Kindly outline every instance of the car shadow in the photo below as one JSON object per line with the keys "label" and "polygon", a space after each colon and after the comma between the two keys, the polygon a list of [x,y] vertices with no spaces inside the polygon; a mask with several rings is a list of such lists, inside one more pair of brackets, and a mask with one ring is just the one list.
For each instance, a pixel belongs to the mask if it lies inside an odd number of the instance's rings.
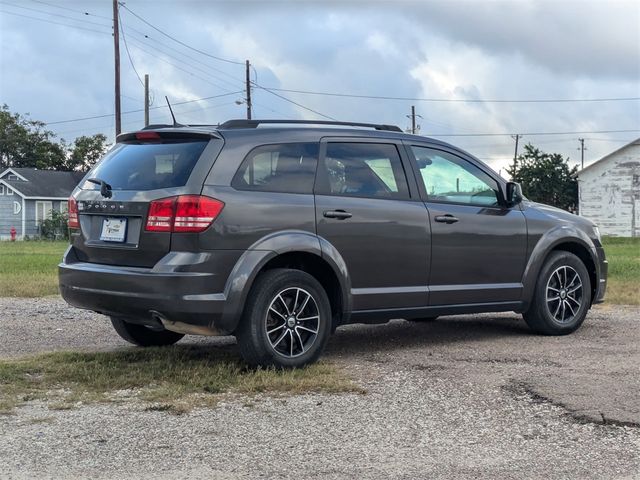
{"label": "car shadow", "polygon": [[339,328],[331,339],[327,349],[327,355],[347,353],[353,354],[366,353],[373,351],[390,351],[409,348],[420,347],[426,348],[459,343],[475,343],[490,342],[499,338],[531,336],[530,331],[520,316],[512,317],[495,317],[487,316],[479,319],[475,316],[465,316],[443,317],[431,322],[412,322],[400,320],[394,320],[386,324],[372,325],[350,325]]}

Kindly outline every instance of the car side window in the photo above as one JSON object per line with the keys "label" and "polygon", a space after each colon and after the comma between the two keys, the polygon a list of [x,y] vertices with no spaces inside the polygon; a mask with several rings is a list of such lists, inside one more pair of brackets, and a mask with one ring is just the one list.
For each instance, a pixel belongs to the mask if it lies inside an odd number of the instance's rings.
{"label": "car side window", "polygon": [[317,163],[319,148],[318,143],[294,143],[288,144],[265,145],[253,149],[247,156],[236,173],[232,182],[232,186],[237,189],[242,190],[288,193],[312,193]]}
{"label": "car side window", "polygon": [[473,164],[461,158],[443,151],[424,147],[412,146],[413,151],[429,201],[435,202],[458,203],[482,206],[497,206],[499,202],[499,190],[497,182]]}
{"label": "car side window", "polygon": [[409,197],[407,181],[399,153],[396,146],[392,144],[364,143],[337,142],[327,144],[327,149],[323,164],[321,166],[324,176],[324,181],[319,183],[317,193],[332,195],[398,199],[405,199]]}

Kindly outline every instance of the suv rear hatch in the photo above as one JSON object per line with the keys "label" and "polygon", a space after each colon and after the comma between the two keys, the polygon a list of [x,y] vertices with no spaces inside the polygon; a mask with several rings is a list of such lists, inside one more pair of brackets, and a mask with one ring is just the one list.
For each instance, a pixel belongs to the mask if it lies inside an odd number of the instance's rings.
{"label": "suv rear hatch", "polygon": [[[118,136],[116,145],[105,156],[83,179],[69,202],[69,223],[71,231],[71,242],[79,261],[111,265],[139,267],[152,267],[171,250],[171,234],[178,225],[208,227],[198,212],[204,207],[209,218],[216,218],[215,205],[201,205],[200,197],[203,181],[222,147],[224,141],[213,132],[183,132],[173,129],[166,131],[143,131]],[[182,213],[182,223],[174,221],[179,202]],[[198,228],[187,229],[181,231],[198,231]]]}

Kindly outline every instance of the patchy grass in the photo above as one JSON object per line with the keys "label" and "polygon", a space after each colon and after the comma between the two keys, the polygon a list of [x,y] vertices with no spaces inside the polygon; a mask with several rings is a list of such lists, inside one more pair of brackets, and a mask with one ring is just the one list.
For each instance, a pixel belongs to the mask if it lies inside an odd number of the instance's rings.
{"label": "patchy grass", "polygon": [[68,245],[67,241],[21,241],[15,242],[1,241],[0,246],[0,295],[8,297],[38,297],[48,295],[54,295],[58,293],[57,265],[59,264]]}
{"label": "patchy grass", "polygon": [[603,242],[609,266],[607,292],[605,298],[605,302],[613,304],[621,304],[640,305],[640,238],[627,238],[605,237]]}
{"label": "patchy grass", "polygon": [[76,403],[114,402],[118,403],[134,399],[147,403],[147,409],[180,413],[195,407],[214,405],[223,393],[251,394],[263,393],[300,394],[311,392],[337,393],[342,392],[364,392],[339,369],[327,363],[318,363],[302,369],[289,370],[265,369],[249,369],[230,353],[212,352],[208,346],[176,346],[171,347],[121,350],[110,352],[58,352],[0,361],[0,409],[6,412],[23,403],[34,400],[46,401],[53,409],[72,408]]}

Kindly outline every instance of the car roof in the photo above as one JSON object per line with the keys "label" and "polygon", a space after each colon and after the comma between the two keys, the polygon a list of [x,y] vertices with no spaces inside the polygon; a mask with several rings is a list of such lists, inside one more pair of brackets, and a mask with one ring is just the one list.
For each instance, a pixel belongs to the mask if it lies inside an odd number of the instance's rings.
{"label": "car roof", "polygon": [[257,127],[251,126],[244,128],[240,126],[234,126],[230,128],[225,128],[225,124],[217,125],[150,125],[141,130],[174,133],[185,133],[208,134],[214,136],[218,136],[228,139],[250,138],[257,142],[268,140],[269,141],[318,141],[324,137],[354,137],[376,139],[386,139],[428,142],[433,144],[445,146],[459,150],[458,148],[443,141],[428,137],[416,135],[388,129],[376,129],[369,127],[352,127],[339,124],[334,125],[324,124],[318,126],[311,124],[304,126],[296,125],[295,121],[291,125],[285,124],[266,125]]}

